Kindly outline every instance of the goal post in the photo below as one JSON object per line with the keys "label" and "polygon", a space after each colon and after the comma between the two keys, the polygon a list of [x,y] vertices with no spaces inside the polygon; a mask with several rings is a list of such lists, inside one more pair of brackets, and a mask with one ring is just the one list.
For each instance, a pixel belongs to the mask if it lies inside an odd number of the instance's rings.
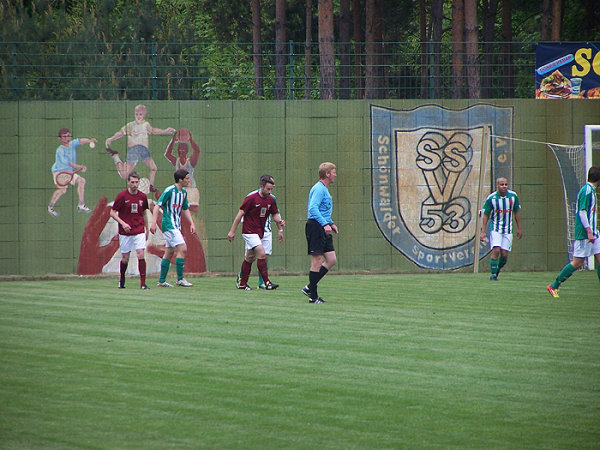
{"label": "goal post", "polygon": [[[578,192],[587,180],[587,174],[592,164],[592,150],[600,145],[600,125],[584,125],[584,141],[582,145],[564,145],[547,143],[547,145],[552,151],[557,161],[562,181],[565,208],[566,226],[566,246],[568,261],[572,260],[573,254],[574,230]],[[591,270],[594,268],[594,256],[587,259],[587,268]]]}
{"label": "goal post", "polygon": [[480,161],[479,180],[478,184],[477,203],[477,213],[475,229],[474,248],[473,273],[479,273],[480,245],[479,238],[481,226],[482,216],[483,200],[487,194],[485,179],[485,169],[490,151],[490,143],[491,135],[490,126],[485,126],[482,137],[482,147]]}

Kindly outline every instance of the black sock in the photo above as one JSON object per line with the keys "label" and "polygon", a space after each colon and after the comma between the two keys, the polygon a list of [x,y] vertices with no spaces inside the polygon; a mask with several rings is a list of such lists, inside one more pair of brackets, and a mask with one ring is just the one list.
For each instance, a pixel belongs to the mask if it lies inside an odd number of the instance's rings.
{"label": "black sock", "polygon": [[320,276],[320,272],[310,271],[309,274],[309,284],[308,286],[311,294],[311,298],[314,299],[318,297],[317,288],[317,284],[321,277]]}
{"label": "black sock", "polygon": [[318,283],[328,272],[328,269],[324,266],[322,265],[318,273],[319,276],[316,282]]}

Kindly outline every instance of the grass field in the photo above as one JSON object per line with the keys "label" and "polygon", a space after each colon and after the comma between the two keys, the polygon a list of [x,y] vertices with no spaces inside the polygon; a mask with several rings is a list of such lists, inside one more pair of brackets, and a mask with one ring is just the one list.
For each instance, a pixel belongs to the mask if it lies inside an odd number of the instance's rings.
{"label": "grass field", "polygon": [[138,290],[138,279],[130,279],[125,290],[116,289],[117,279],[91,279],[0,282],[0,448],[567,448],[600,448],[600,291],[595,272],[578,272],[561,289],[561,299],[552,299],[545,289],[555,273],[502,273],[499,282],[489,282],[487,274],[327,275],[318,293],[329,302],[312,306],[299,291],[307,277],[273,277],[282,286],[277,291],[236,291],[233,278],[213,277],[187,278],[196,285],[192,288]]}

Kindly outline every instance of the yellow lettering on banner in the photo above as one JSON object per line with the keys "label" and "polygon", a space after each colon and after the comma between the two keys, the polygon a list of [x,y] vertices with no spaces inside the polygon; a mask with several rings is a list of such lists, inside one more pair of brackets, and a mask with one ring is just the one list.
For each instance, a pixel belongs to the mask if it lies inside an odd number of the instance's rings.
{"label": "yellow lettering on banner", "polygon": [[600,52],[597,52],[593,60],[592,66],[595,73],[600,76]]}
{"label": "yellow lettering on banner", "polygon": [[588,59],[590,59],[592,55],[592,51],[591,48],[579,48],[575,54],[575,63],[580,65],[581,69],[578,68],[577,65],[573,65],[571,71],[573,76],[577,76],[581,77],[585,76],[589,73],[590,69],[590,63]]}

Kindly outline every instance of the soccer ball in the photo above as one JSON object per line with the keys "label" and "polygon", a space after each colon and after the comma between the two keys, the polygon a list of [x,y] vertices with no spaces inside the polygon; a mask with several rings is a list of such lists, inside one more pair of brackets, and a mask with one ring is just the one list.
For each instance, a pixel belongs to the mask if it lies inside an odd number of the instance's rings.
{"label": "soccer ball", "polygon": [[144,177],[145,178],[141,178],[138,186],[138,190],[139,190],[145,194],[148,195],[150,191],[150,184],[149,179]]}
{"label": "soccer ball", "polygon": [[178,142],[182,143],[186,143],[190,142],[191,134],[188,129],[182,128],[175,133],[175,138]]}

